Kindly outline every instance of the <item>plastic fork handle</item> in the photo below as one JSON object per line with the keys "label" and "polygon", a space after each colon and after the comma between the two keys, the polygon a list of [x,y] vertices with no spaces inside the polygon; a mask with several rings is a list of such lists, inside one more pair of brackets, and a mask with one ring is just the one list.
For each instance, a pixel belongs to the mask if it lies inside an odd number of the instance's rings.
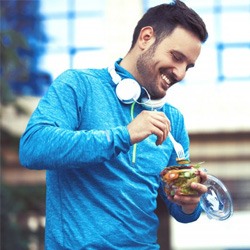
{"label": "plastic fork handle", "polygon": [[177,143],[171,133],[170,131],[168,134],[169,138],[172,142],[174,144],[176,144]]}
{"label": "plastic fork handle", "polygon": [[180,151],[178,149],[179,146],[181,146],[174,138],[170,132],[169,131],[168,136],[172,143],[174,147],[176,153],[179,159],[180,158],[184,158],[185,156],[184,157],[184,153],[183,148],[181,154]]}

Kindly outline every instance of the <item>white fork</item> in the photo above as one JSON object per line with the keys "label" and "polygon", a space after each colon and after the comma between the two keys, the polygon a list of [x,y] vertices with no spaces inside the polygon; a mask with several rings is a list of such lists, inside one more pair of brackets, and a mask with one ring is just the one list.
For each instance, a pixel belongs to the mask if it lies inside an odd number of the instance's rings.
{"label": "white fork", "polygon": [[184,150],[181,144],[176,141],[170,132],[169,131],[168,136],[172,143],[174,147],[176,153],[178,157],[178,158],[182,159],[186,159],[185,158]]}

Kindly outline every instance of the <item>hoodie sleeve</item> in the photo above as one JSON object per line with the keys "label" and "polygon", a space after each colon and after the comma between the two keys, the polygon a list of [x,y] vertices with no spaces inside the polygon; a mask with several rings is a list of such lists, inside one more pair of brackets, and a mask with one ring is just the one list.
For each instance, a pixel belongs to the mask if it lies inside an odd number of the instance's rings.
{"label": "hoodie sleeve", "polygon": [[68,70],[58,77],[50,87],[46,95],[40,101],[37,108],[32,115],[25,131],[20,140],[19,155],[20,163],[24,166],[31,169],[60,169],[79,168],[108,160],[122,152],[128,151],[130,147],[130,137],[128,132],[126,126],[122,126],[106,130],[77,130],[80,122],[79,105],[79,100],[84,103],[84,96],[86,96],[86,91],[84,87],[79,88],[79,76],[73,70]]}

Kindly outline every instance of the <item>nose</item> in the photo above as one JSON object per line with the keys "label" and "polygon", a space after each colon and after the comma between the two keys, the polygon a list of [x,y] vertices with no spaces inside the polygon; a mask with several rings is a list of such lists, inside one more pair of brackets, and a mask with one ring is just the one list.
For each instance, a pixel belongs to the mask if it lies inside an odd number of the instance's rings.
{"label": "nose", "polygon": [[179,65],[174,68],[173,69],[173,74],[174,74],[176,79],[178,80],[176,81],[180,81],[185,77],[187,69],[186,71],[186,65],[182,64],[183,65]]}

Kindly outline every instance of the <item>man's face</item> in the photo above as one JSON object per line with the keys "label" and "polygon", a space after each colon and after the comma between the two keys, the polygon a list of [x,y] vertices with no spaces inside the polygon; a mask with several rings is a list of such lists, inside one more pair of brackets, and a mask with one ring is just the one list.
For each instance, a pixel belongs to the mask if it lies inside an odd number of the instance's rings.
{"label": "man's face", "polygon": [[163,40],[156,46],[152,45],[147,49],[142,52],[137,61],[137,79],[143,87],[145,87],[149,93],[152,99],[156,99],[161,98],[165,96],[167,90],[175,83],[180,81],[184,78],[186,73],[188,69],[194,66],[195,62],[198,57],[200,53],[201,47],[201,42],[198,37],[197,37],[190,32],[178,26],[172,33]]}

